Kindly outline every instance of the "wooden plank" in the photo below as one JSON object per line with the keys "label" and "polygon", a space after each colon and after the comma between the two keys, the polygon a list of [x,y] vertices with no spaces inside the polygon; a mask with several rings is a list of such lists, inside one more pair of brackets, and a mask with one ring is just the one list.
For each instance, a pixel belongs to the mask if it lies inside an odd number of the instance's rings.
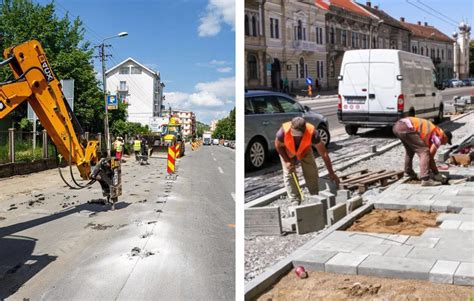
{"label": "wooden plank", "polygon": [[338,177],[341,179],[344,179],[351,175],[358,174],[363,174],[368,172],[368,169],[362,169],[360,170],[351,172],[344,174]]}
{"label": "wooden plank", "polygon": [[359,182],[359,180],[364,179],[371,176],[380,174],[385,172],[385,170],[378,170],[380,171],[375,171],[371,172],[345,180],[341,181],[342,184],[352,183]]}
{"label": "wooden plank", "polygon": [[368,178],[358,182],[360,183],[358,184],[370,184],[377,181],[382,179],[386,179],[394,176],[398,176],[399,174],[403,174],[403,171],[387,171],[377,176],[373,176]]}
{"label": "wooden plank", "polygon": [[251,208],[245,209],[245,235],[253,236],[260,235],[282,235],[282,227],[281,220],[280,207],[261,207],[259,208]]}

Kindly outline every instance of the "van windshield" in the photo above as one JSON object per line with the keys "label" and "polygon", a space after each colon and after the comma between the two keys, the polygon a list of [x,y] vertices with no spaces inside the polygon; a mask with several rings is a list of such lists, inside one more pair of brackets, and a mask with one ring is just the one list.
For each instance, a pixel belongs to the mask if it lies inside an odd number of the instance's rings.
{"label": "van windshield", "polygon": [[[390,89],[394,87],[396,78],[394,63],[374,62],[370,64],[370,89]],[[366,89],[369,76],[368,71],[369,63],[349,63],[345,65],[343,77],[343,85],[348,88],[352,87],[354,92],[362,93],[362,88]]]}

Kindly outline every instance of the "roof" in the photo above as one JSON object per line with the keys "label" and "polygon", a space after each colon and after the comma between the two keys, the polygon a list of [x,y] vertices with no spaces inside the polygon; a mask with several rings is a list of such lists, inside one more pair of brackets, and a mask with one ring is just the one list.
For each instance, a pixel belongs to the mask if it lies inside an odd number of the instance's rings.
{"label": "roof", "polygon": [[245,97],[252,97],[263,96],[267,95],[280,96],[289,97],[289,95],[278,92],[271,91],[267,90],[246,90],[245,95]]}
{"label": "roof", "polygon": [[364,8],[358,5],[352,0],[315,0],[315,5],[320,8],[325,10],[329,10],[329,7],[332,6],[337,7],[356,14],[362,15],[367,17],[376,18],[374,15]]}
{"label": "roof", "polygon": [[403,26],[411,31],[412,31],[413,37],[415,37],[438,41],[446,42],[450,42],[451,43],[455,41],[434,27],[429,25],[421,25],[405,22],[400,22]]}
{"label": "roof", "polygon": [[134,59],[130,57],[123,61],[105,72],[106,75],[120,67],[126,63],[131,61],[132,62],[137,65],[151,73],[159,77],[160,75],[160,73],[151,69],[140,63]]}
{"label": "roof", "polygon": [[399,21],[388,14],[384,11],[378,8],[379,9],[358,3],[358,5],[364,8],[376,16],[384,21],[384,24],[386,24],[390,26],[399,28],[405,30],[409,31],[409,29],[405,28],[400,21]]}

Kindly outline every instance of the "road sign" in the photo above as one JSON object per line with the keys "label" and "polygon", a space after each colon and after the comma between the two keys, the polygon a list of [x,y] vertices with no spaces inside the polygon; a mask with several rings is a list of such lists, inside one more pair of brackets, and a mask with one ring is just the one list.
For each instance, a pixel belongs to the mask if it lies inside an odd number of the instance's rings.
{"label": "road sign", "polygon": [[118,107],[118,100],[116,95],[108,95],[107,98],[107,106],[109,110],[117,109]]}
{"label": "road sign", "polygon": [[313,79],[311,77],[307,77],[306,80],[306,84],[308,85],[312,85],[313,83]]}

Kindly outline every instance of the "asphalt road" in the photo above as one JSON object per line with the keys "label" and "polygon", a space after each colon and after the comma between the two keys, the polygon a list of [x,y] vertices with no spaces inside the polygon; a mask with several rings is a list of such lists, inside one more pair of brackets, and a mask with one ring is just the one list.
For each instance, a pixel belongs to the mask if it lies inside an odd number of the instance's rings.
{"label": "asphalt road", "polygon": [[47,171],[27,176],[0,180],[0,186],[5,191],[0,197],[0,276],[0,299],[21,300],[25,298],[32,300],[232,300],[235,296],[235,207],[234,195],[235,187],[235,152],[220,146],[201,147],[194,153],[187,146],[187,155],[176,164],[178,177],[175,181],[165,180],[166,160],[150,157],[150,165],[140,166],[131,160],[123,165],[124,193],[115,211],[110,211],[107,206],[86,203],[102,196],[98,185],[80,192],[66,189],[54,170]]}
{"label": "asphalt road", "polygon": [[[344,130],[344,126],[338,122],[336,113],[337,111],[337,97],[332,97],[330,98],[317,98],[301,100],[300,103],[307,106],[311,108],[312,111],[318,112],[322,114],[328,118],[329,124],[329,128],[332,136],[335,136],[345,132]],[[460,96],[470,95],[473,87],[462,87],[458,88],[449,88],[442,91],[441,93],[443,97],[443,102],[452,103],[452,98],[457,95]]]}

